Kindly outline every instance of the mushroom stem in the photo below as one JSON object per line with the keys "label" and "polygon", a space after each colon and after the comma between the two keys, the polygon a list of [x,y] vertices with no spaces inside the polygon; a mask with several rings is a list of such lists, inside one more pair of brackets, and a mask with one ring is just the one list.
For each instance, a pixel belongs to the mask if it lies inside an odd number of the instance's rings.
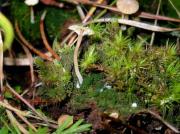
{"label": "mushroom stem", "polygon": [[80,86],[83,82],[83,78],[79,70],[78,63],[78,52],[83,36],[83,30],[81,30],[80,35],[79,33],[78,38],[76,46],[74,52],[74,66],[76,75],[79,81]]}
{"label": "mushroom stem", "polygon": [[31,24],[34,24],[35,23],[34,14],[33,6],[30,6],[30,20]]}
{"label": "mushroom stem", "polygon": [[[128,21],[129,17],[129,16],[124,14],[122,14],[122,19],[127,19]],[[121,25],[121,30],[124,31],[127,29],[126,25]]]}

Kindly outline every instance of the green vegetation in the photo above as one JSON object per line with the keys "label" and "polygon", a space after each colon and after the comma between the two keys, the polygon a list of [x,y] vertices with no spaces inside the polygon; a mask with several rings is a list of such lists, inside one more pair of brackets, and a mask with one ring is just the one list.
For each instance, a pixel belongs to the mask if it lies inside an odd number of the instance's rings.
{"label": "green vegetation", "polygon": [[[85,110],[91,108],[91,104],[95,104],[98,110],[107,113],[113,111],[117,111],[121,117],[126,117],[142,109],[156,109],[164,119],[176,126],[180,128],[180,53],[179,42],[180,32],[176,31],[164,33],[160,33],[156,32],[153,46],[148,45],[152,37],[152,31],[143,30],[139,28],[132,27],[128,25],[126,30],[121,30],[121,26],[118,22],[110,23],[105,22],[95,24],[89,23],[85,25],[94,31],[93,35],[83,37],[78,54],[79,69],[83,79],[82,85],[78,85],[77,77],[74,68],[74,50],[77,40],[75,33],[67,40],[69,32],[66,25],[71,25],[80,21],[77,11],[74,4],[62,1],[65,6],[61,9],[43,3],[42,1],[33,7],[35,12],[35,23],[31,25],[30,18],[30,8],[21,1],[14,0],[2,6],[2,11],[12,23],[17,22],[24,37],[37,49],[43,54],[45,53],[43,43],[40,34],[40,19],[42,14],[46,9],[47,13],[44,22],[44,27],[48,42],[52,45],[53,50],[60,56],[61,60],[46,61],[34,53],[32,54],[34,69],[35,81],[31,83],[29,79],[23,88],[19,83],[15,83],[8,75],[9,67],[5,71],[1,68],[5,74],[3,79],[13,87],[18,94],[28,102],[34,104],[35,108],[42,112],[44,116],[49,115],[55,119],[64,112],[70,114]],[[87,132],[91,130],[91,124],[86,124],[83,119],[76,118],[74,123],[68,127],[69,123],[73,121],[73,117],[78,115],[72,115],[61,125],[57,127],[40,127],[38,118],[37,126],[32,120],[32,117],[26,117],[37,128],[36,132],[23,124],[30,134],[71,134]],[[179,18],[180,13],[179,10],[180,5],[179,0],[163,0],[161,4],[160,15],[169,16]],[[5,108],[0,107],[0,134],[20,134],[21,132],[18,127],[9,123]],[[23,110],[30,110],[35,116],[39,115],[28,106],[23,104],[19,98],[7,89],[3,90],[3,97],[8,100],[9,104]],[[3,54],[5,58],[17,57],[21,60],[25,57],[32,57],[28,50],[26,53],[28,55],[24,57],[24,52],[21,52],[22,47],[18,44],[23,44],[22,39],[15,34],[15,39],[12,52]],[[140,2],[140,11],[149,11],[148,13],[154,13],[157,9],[159,1],[155,0],[151,1],[145,0]],[[137,18],[137,24],[142,24],[147,23],[153,25],[156,18],[161,19],[163,18],[155,16],[152,20],[147,20],[141,16],[137,15],[129,15],[129,19],[135,21]],[[91,21],[98,16],[117,18],[122,18],[115,12],[107,11],[108,13],[103,15],[100,7],[91,17]],[[161,21],[159,19],[157,25],[175,28],[179,27],[179,22]],[[55,113],[49,113],[45,110],[52,106],[54,109],[54,104],[61,105]],[[90,5],[87,6],[82,3],[81,8],[86,14]],[[26,68],[22,71],[27,71],[25,76],[33,76],[31,71]],[[106,5],[116,2],[113,0],[109,0]],[[0,84],[5,87],[2,83],[7,83],[2,80]],[[48,102],[48,105],[40,104],[44,102]],[[14,110],[10,109],[16,117]],[[0,1],[0,5],[6,3]],[[42,83],[38,87],[36,83]],[[14,68],[13,73],[17,71]],[[83,113],[84,117],[88,116]],[[23,90],[27,88],[27,92]],[[52,114],[56,114],[55,118]],[[0,30],[3,29],[3,24]],[[3,34],[3,39],[6,37]]]}

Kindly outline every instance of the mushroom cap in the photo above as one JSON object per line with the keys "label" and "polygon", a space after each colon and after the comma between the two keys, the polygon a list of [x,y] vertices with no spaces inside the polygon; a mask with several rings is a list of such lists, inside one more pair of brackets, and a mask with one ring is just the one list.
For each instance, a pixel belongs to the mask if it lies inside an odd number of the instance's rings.
{"label": "mushroom cap", "polygon": [[139,4],[137,0],[117,0],[117,3],[116,3],[118,10],[124,14],[132,14],[137,12],[139,8]]}
{"label": "mushroom cap", "polygon": [[90,28],[78,25],[71,25],[68,29],[73,31],[77,33],[79,35],[81,32],[82,31],[84,32],[82,33],[84,37],[84,35],[90,35],[94,34],[94,31],[91,29]]}
{"label": "mushroom cap", "polygon": [[33,6],[39,3],[39,0],[25,0],[25,2],[24,3],[29,6]]}

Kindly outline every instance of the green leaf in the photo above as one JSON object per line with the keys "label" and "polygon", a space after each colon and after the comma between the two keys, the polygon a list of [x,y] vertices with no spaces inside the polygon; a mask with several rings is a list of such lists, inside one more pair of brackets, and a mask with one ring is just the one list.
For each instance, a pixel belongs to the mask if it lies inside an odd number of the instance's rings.
{"label": "green leaf", "polygon": [[0,130],[0,134],[8,134],[8,128],[6,127],[2,127]]}

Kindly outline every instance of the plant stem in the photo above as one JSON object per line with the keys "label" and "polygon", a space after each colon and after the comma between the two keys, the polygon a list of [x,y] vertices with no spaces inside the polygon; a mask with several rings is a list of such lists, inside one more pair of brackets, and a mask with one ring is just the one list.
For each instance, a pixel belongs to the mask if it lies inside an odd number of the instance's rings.
{"label": "plant stem", "polygon": [[[150,45],[150,47],[151,49],[154,41],[155,36],[155,32],[153,32],[151,38]],[[159,15],[160,8],[161,4],[161,0],[159,0],[159,2],[157,10],[156,15]],[[158,25],[157,24],[157,18],[154,22],[154,26]]]}
{"label": "plant stem", "polygon": [[1,32],[0,30],[0,90],[1,88],[0,93],[1,93],[0,96],[3,96],[3,44]]}

